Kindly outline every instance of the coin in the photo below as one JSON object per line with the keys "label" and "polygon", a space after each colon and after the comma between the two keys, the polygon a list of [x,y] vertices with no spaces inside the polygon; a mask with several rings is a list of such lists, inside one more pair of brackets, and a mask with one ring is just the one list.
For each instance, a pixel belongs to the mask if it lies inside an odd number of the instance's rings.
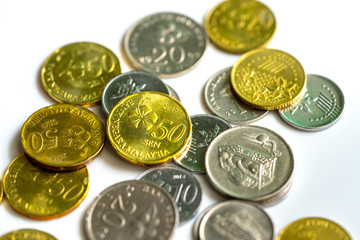
{"label": "coin", "polygon": [[244,102],[256,108],[260,109],[271,110],[285,108],[295,104],[302,98],[306,90],[306,76],[303,68],[299,62],[292,56],[280,50],[268,49],[256,49],[242,55],[232,68],[231,75],[231,84],[237,96]]}
{"label": "coin", "polygon": [[140,71],[130,71],[119,75],[112,79],[106,86],[103,92],[102,97],[102,106],[107,115],[113,107],[122,99],[127,96],[138,92],[151,91],[155,91],[164,93],[170,95],[168,87],[161,79],[154,75],[146,72]]}
{"label": "coin", "polygon": [[241,102],[236,96],[233,92],[231,87],[230,80],[230,76],[231,68],[227,68],[220,71],[211,77],[206,84],[204,92],[205,100],[206,103],[211,112],[220,117],[233,124],[248,124],[256,121],[264,117],[268,112],[264,110],[259,110],[252,107]]}
{"label": "coin", "polygon": [[174,98],[180,102],[180,98],[178,94],[171,86],[167,85],[168,88],[170,92],[170,96]]}
{"label": "coin", "polygon": [[294,158],[290,147],[282,137],[270,130],[262,127],[254,126],[238,126],[227,130],[222,133],[212,141],[207,150],[205,159],[205,163],[207,175],[212,185],[220,192],[231,197],[247,200],[256,201],[260,203],[280,194],[287,184],[291,179],[294,166]]}
{"label": "coin", "polygon": [[111,111],[108,117],[107,124],[107,132],[108,138],[113,148],[122,158],[135,164],[144,165],[153,165],[167,162],[182,154],[191,139],[191,121],[184,107],[175,99],[165,94],[157,92],[141,92],[130,95],[119,102]]}
{"label": "coin", "polygon": [[57,104],[40,109],[31,115],[24,124],[21,131],[21,139],[22,145],[27,155],[36,163],[48,169],[61,170],[69,170],[83,167],[98,155],[104,146],[105,132],[104,126],[95,113],[85,108],[68,104]]}
{"label": "coin", "polygon": [[211,206],[209,206],[199,214],[199,215],[195,220],[193,224],[192,232],[193,240],[198,240],[200,239],[199,232],[199,227],[202,220],[204,216],[213,206],[212,204]]}
{"label": "coin", "polygon": [[51,219],[63,216],[69,213],[78,207],[88,193],[88,171],[86,166],[78,170],[67,172],[53,172],[39,167],[33,164],[22,154],[15,158],[9,166],[4,176],[4,192],[9,203],[16,211],[31,218],[43,220],[46,219]]}
{"label": "coin", "polygon": [[132,180],[118,183],[111,186],[98,195],[86,213],[85,218],[85,231],[89,240],[105,239],[107,240],[120,239],[155,240],[159,239],[170,240],[178,223],[178,213],[175,204],[167,193],[159,187],[151,183],[143,181]]}
{"label": "coin", "polygon": [[167,166],[165,167],[160,167],[152,168],[142,173],[137,179],[145,181],[150,182],[160,187],[164,190],[171,196],[175,203],[179,212],[180,220],[180,224],[188,220],[194,216],[197,211],[201,201],[202,192],[201,187],[197,179],[189,172],[177,167],[173,167]]}
{"label": "coin", "polygon": [[314,217],[309,217],[307,218],[303,218],[295,221],[291,223],[282,230],[280,232],[276,238],[276,240],[299,239],[316,239],[337,240],[350,240],[352,239],[348,233],[340,226],[336,223],[330,220],[324,218]]}
{"label": "coin", "polygon": [[185,157],[180,160],[174,161],[179,165],[184,168],[192,172],[204,174],[205,172],[205,153],[208,146],[214,138],[224,131],[232,127],[229,123],[218,117],[211,115],[207,114],[191,115],[190,117],[192,125],[192,136],[190,148],[186,153]]}
{"label": "coin", "polygon": [[217,240],[221,239],[225,240],[242,239],[251,239],[272,240],[274,233],[272,221],[266,212],[256,205],[246,202],[235,200],[227,200],[216,205],[206,212],[200,223],[199,230],[200,240]]}
{"label": "coin", "polygon": [[3,196],[3,185],[1,179],[0,180],[0,204],[1,204]]}
{"label": "coin", "polygon": [[207,44],[207,39],[204,30],[200,25],[190,18],[184,15],[168,12],[162,12],[145,17],[135,24],[126,34],[124,40],[124,49],[130,61],[135,68],[154,73],[163,77],[170,77],[182,74],[193,68],[199,62],[205,51]]}
{"label": "coin", "polygon": [[301,130],[310,131],[317,131],[326,129],[336,123],[341,117],[344,107],[344,97],[340,88],[332,81],[322,76],[309,74],[307,76],[307,82],[306,93],[299,103],[287,110],[280,110],[279,113],[282,118],[290,125]]}
{"label": "coin", "polygon": [[41,82],[44,89],[53,99],[59,102],[88,106],[93,105],[100,101],[103,90],[108,81],[110,80],[121,72],[120,64],[116,55],[111,51],[105,47],[95,43],[89,42],[77,42],[63,46],[52,53],[46,60],[41,70]]}
{"label": "coin", "polygon": [[252,49],[263,47],[268,44],[274,34],[276,26],[276,21],[272,12],[268,7],[261,3],[256,1],[243,0],[241,1],[224,1],[214,7],[206,16],[204,26],[212,42],[220,48],[231,53],[243,53]]}
{"label": "coin", "polygon": [[56,238],[49,234],[45,232],[34,229],[19,229],[1,236],[0,235],[0,240],[57,240]]}

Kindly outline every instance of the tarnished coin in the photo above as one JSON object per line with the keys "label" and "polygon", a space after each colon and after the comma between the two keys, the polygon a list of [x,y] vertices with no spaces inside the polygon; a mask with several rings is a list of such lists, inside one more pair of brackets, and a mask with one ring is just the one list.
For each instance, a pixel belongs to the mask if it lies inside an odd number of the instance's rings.
{"label": "tarnished coin", "polygon": [[182,155],[191,139],[191,121],[184,107],[176,100],[168,95],[157,92],[140,92],[129,96],[120,101],[111,111],[108,117],[107,124],[107,132],[108,138],[113,148],[122,158],[135,164],[144,165],[151,165],[164,163],[170,161],[175,157]]}
{"label": "tarnished coin", "polygon": [[207,39],[203,28],[193,20],[187,16],[175,13],[166,12],[162,12],[145,17],[134,25],[126,34],[124,40],[124,47],[128,58],[135,67],[164,77],[170,77],[185,73],[197,64],[203,55],[207,45]]}
{"label": "tarnished coin", "polygon": [[99,194],[86,213],[85,220],[85,231],[89,240],[115,240],[122,239],[153,240],[163,239],[164,240],[170,240],[178,223],[178,213],[175,205],[173,201],[167,193],[159,187],[151,183],[143,181],[132,180],[118,183],[109,187]]}
{"label": "tarnished coin", "polygon": [[181,101],[179,95],[178,94],[171,86],[167,85],[168,88],[170,92],[170,96],[174,98],[180,102]]}
{"label": "tarnished coin", "polygon": [[336,223],[327,219],[316,217],[308,217],[310,218],[305,218],[297,220],[291,223],[282,230],[280,232],[276,238],[276,240],[302,239],[337,240],[350,240],[352,239],[345,229],[344,229]]}
{"label": "tarnished coin", "polygon": [[220,240],[218,239],[227,240],[241,239],[252,240],[272,240],[274,233],[272,221],[266,212],[256,205],[246,202],[235,200],[231,200],[223,202],[216,205],[206,212],[201,221],[199,228],[199,232],[200,240]]}
{"label": "tarnished coin", "polygon": [[344,107],[344,97],[340,88],[332,81],[322,76],[309,74],[307,76],[306,93],[299,103],[287,110],[279,111],[280,116],[288,123],[292,126],[299,129],[307,131],[314,131],[323,130],[335,124],[341,117]]}
{"label": "tarnished coin", "polygon": [[0,240],[56,240],[58,239],[49,234],[45,232],[34,229],[19,229],[1,236],[0,235]]}
{"label": "tarnished coin", "polygon": [[212,185],[220,192],[226,195],[236,198],[261,202],[272,198],[280,194],[291,180],[294,164],[294,159],[291,149],[282,137],[270,130],[262,127],[254,126],[238,126],[227,130],[214,139],[209,146],[206,154],[205,163],[207,175]]}
{"label": "tarnished coin", "polygon": [[64,46],[58,49],[49,56],[45,62],[41,70],[41,79],[42,85],[46,92],[54,99],[59,102],[88,106],[93,105],[100,101],[103,90],[108,81],[120,74],[121,70],[119,61],[116,55],[110,50],[105,47],[95,43],[89,42],[76,42]]}
{"label": "tarnished coin", "polygon": [[84,166],[98,155],[104,146],[105,132],[104,126],[95,113],[85,108],[67,104],[56,104],[39,110],[32,114],[24,124],[21,131],[21,143],[27,155],[38,164],[48,169],[61,170],[67,170],[79,168]]}
{"label": "tarnished coin", "polygon": [[205,153],[208,146],[214,138],[227,129],[231,128],[231,125],[222,119],[218,117],[212,115],[206,114],[201,114],[197,115],[190,116],[192,124],[192,136],[190,148],[187,152],[185,157],[174,162],[188,170],[197,173],[205,173]]}
{"label": "tarnished coin", "polygon": [[211,112],[220,117],[233,124],[248,124],[256,121],[260,119],[266,115],[268,111],[256,109],[250,106],[245,104],[239,100],[233,92],[231,86],[230,81],[230,77],[231,67],[226,69],[222,70],[211,77],[206,84],[204,93],[205,97],[205,101],[207,105]]}
{"label": "tarnished coin", "polygon": [[88,184],[89,178],[88,171],[86,166],[78,170],[66,172],[52,172],[39,167],[33,164],[22,154],[12,161],[7,170],[4,176],[4,192],[9,203],[18,212],[33,219],[51,219],[63,216],[76,209],[83,200],[87,194],[89,185]]}
{"label": "tarnished coin", "polygon": [[164,93],[170,95],[170,91],[167,85],[159,78],[153,74],[141,71],[130,71],[119,75],[112,79],[106,86],[103,92],[102,97],[102,106],[107,115],[113,107],[122,99],[129,95],[139,92],[151,91],[155,91]]}
{"label": "tarnished coin", "polygon": [[230,1],[223,1],[212,9],[207,15],[205,21],[205,28],[212,42],[222,49],[229,52],[236,53],[243,53],[252,49],[263,47],[268,44],[274,34],[276,26],[275,18],[272,12],[268,7],[261,3],[253,0]]}
{"label": "tarnished coin", "polygon": [[232,68],[231,75],[231,84],[237,96],[244,102],[256,108],[260,109],[271,110],[285,108],[296,104],[303,96],[306,90],[306,76],[303,68],[299,62],[292,56],[280,50],[268,49],[256,49],[242,55]]}
{"label": "tarnished coin", "polygon": [[180,220],[180,224],[188,220],[194,216],[197,211],[201,201],[202,194],[201,187],[197,179],[189,172],[177,167],[173,167],[167,166],[163,167],[152,168],[142,173],[137,179],[153,183],[160,187],[167,192],[168,192],[173,199],[176,205],[179,212]]}

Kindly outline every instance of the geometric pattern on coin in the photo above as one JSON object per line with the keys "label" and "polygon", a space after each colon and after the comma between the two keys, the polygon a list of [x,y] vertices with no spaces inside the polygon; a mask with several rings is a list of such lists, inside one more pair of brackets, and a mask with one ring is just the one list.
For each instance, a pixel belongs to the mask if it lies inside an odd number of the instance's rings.
{"label": "geometric pattern on coin", "polygon": [[127,239],[146,240],[170,240],[178,223],[178,213],[175,204],[169,195],[159,187],[149,182],[134,180],[117,183],[107,188],[97,196],[86,213],[85,218],[85,231],[89,240],[100,240],[104,239],[109,240]]}
{"label": "geometric pattern on coin", "polygon": [[255,126],[238,126],[227,130],[214,139],[208,148],[205,159],[205,163],[207,175],[212,185],[220,192],[224,194],[235,198],[260,202],[271,198],[281,193],[291,179],[294,166],[294,161],[291,149],[284,139],[276,133],[266,128]]}
{"label": "geometric pattern on coin", "polygon": [[240,101],[237,96],[233,93],[230,82],[230,76],[231,68],[226,68],[213,75],[208,81],[205,87],[204,96],[205,94],[205,101],[207,105],[211,112],[220,117],[233,124],[247,124],[252,123],[264,117],[269,111],[263,110],[259,110],[248,105]]}
{"label": "geometric pattern on coin", "polygon": [[63,172],[54,172],[39,167],[28,160],[23,153],[12,161],[7,170],[4,177],[4,192],[10,205],[18,212],[33,219],[47,220],[63,216],[69,213],[77,208],[87,195],[89,185],[88,183],[89,179],[88,171],[86,166],[78,170]]}
{"label": "geometric pattern on coin", "polygon": [[131,63],[135,68],[150,72],[163,77],[171,77],[182,74],[186,72],[195,66],[203,55],[207,45],[207,38],[203,29],[200,25],[190,18],[181,14],[164,12],[151,15],[144,18],[135,24],[126,34],[124,40],[124,45],[125,51]]}
{"label": "geometric pattern on coin", "polygon": [[221,118],[208,114],[191,115],[190,117],[192,124],[192,138],[190,148],[183,159],[175,161],[175,163],[188,170],[195,173],[202,174],[206,173],[205,164],[205,154],[208,146],[214,138],[224,131],[232,127],[229,123],[225,121]]}
{"label": "geometric pattern on coin", "polygon": [[256,205],[251,203],[237,200],[230,200],[219,203],[206,212],[201,221],[199,228],[199,239],[204,240],[244,240],[272,240],[274,233],[273,225],[272,221],[266,212]]}
{"label": "geometric pattern on coin", "polygon": [[45,232],[34,229],[19,229],[1,236],[0,235],[0,240],[56,240],[58,239],[49,234]]}
{"label": "geometric pattern on coin", "polygon": [[77,42],[63,46],[52,53],[46,60],[41,70],[41,82],[44,89],[50,97],[59,102],[75,104],[85,106],[90,106],[95,104],[100,101],[103,90],[108,81],[120,74],[121,69],[119,61],[116,55],[109,49],[101,45],[90,42]]}
{"label": "geometric pattern on coin", "polygon": [[160,187],[168,193],[173,199],[176,205],[179,212],[180,220],[180,224],[188,220],[195,215],[197,211],[201,201],[202,192],[201,191],[201,186],[196,178],[193,174],[188,171],[181,168],[175,167],[165,166],[167,167],[160,167],[152,168],[142,173],[137,179],[145,181],[150,182]]}
{"label": "geometric pattern on coin", "polygon": [[309,74],[307,76],[307,90],[304,96],[298,104],[284,111],[279,111],[280,116],[290,125],[301,130],[310,131],[317,131],[326,129],[336,123],[341,117],[344,107],[344,97],[340,88],[332,81],[322,76]]}
{"label": "geometric pattern on coin", "polygon": [[112,79],[105,87],[102,96],[102,106],[107,115],[110,111],[119,101],[127,96],[138,92],[153,91],[161,92],[169,95],[170,92],[166,84],[159,78],[155,75],[146,72],[140,71],[130,71],[119,75]]}

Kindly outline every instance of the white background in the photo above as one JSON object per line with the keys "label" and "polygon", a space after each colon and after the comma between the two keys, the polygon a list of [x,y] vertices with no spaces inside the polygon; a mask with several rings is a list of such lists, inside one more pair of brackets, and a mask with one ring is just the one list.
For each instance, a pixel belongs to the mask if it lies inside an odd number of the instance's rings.
{"label": "white background", "polygon": [[[339,223],[356,239],[360,239],[359,215],[360,211],[360,146],[359,142],[360,130],[359,72],[360,66],[359,1],[297,0],[289,1],[269,0],[264,2],[274,11],[277,22],[277,30],[268,47],[283,50],[296,57],[302,64],[306,72],[323,75],[335,81],[341,88],[345,96],[345,110],[339,122],[327,130],[311,133],[297,130],[284,123],[276,112],[272,112],[254,124],[269,128],[281,135],[291,146],[295,159],[295,169],[293,177],[293,185],[287,198],[276,205],[265,209],[273,221],[276,233],[293,221],[302,217],[315,216],[328,218]],[[131,25],[147,15],[163,11],[173,11],[187,15],[202,24],[205,14],[220,1],[216,0],[197,1],[191,0],[172,1],[166,0],[143,1],[137,0],[126,1],[114,0],[99,1],[83,0],[42,1],[38,0],[0,0],[0,78],[1,83],[0,170],[2,177],[10,162],[22,152],[20,141],[20,132],[23,122],[36,110],[55,103],[41,88],[39,77],[39,71],[45,59],[57,48],[71,42],[82,41],[91,41],[99,43],[111,49],[120,59],[123,72],[131,69],[121,55],[120,44],[125,33]],[[83,220],[85,212],[97,194],[109,186],[120,181],[134,179],[147,168],[130,164],[119,158],[107,143],[100,156],[88,165],[90,177],[90,187],[88,195],[82,204],[73,212],[61,218],[47,221],[32,220],[15,212],[4,199],[0,207],[0,235],[21,228],[35,228],[50,233],[59,239],[85,239],[83,228]],[[220,70],[233,65],[240,56],[223,52],[209,44],[201,63],[191,71],[177,78],[165,79],[166,83],[177,91],[183,104],[190,115],[209,112],[204,104],[202,89],[209,77]],[[203,198],[200,208],[200,212],[211,204],[225,199],[210,187],[205,176],[197,176],[203,188]],[[179,240],[190,239],[193,219],[177,229],[173,238]],[[100,106],[91,107],[105,121]]]}

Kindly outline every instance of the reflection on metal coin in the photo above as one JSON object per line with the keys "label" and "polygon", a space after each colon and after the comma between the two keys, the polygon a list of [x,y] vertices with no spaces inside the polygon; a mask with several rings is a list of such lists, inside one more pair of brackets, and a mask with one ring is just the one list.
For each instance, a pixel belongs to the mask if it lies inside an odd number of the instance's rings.
{"label": "reflection on metal coin", "polygon": [[180,98],[178,94],[171,86],[167,85],[168,88],[170,92],[170,96],[174,98],[180,102],[181,102]]}
{"label": "reflection on metal coin", "polygon": [[45,232],[34,229],[20,229],[6,234],[2,236],[0,236],[0,240],[56,240],[58,239],[49,234]]}

